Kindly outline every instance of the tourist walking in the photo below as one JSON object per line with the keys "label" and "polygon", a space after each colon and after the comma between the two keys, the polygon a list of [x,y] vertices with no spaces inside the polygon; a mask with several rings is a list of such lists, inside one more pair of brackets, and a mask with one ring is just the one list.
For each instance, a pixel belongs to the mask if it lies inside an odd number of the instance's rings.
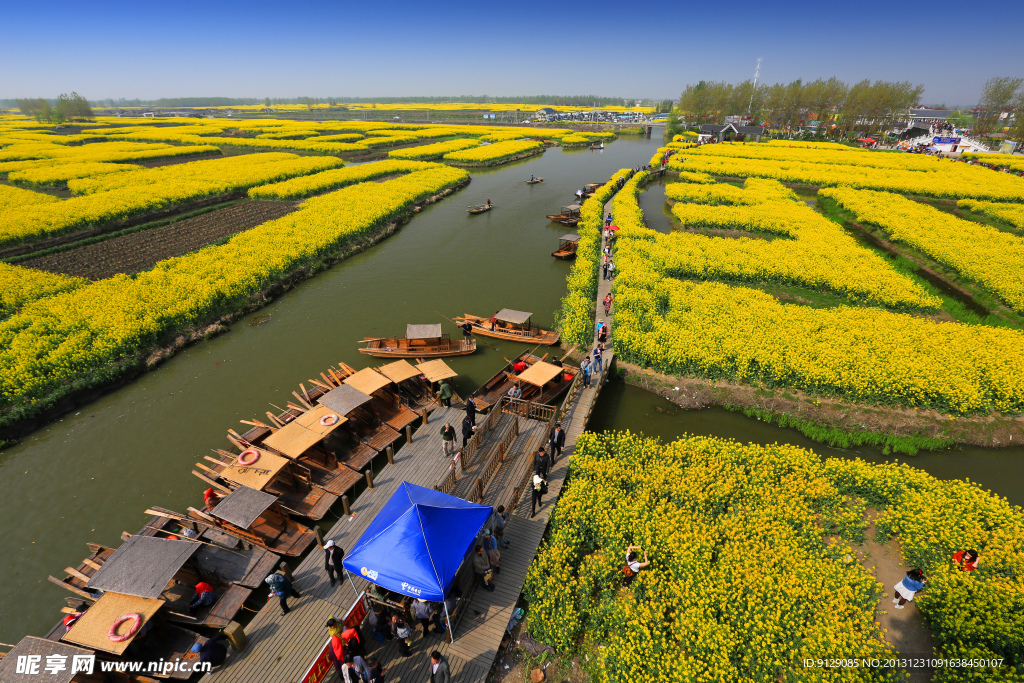
{"label": "tourist walking", "polygon": [[473,435],[475,428],[469,417],[465,417],[462,423],[462,448],[465,449],[468,441]]}
{"label": "tourist walking", "polygon": [[457,435],[455,429],[449,422],[445,422],[440,431],[441,439],[442,437],[443,454],[447,457],[453,457],[456,450],[455,442]]}
{"label": "tourist walking", "polygon": [[602,266],[602,280],[608,280],[609,258],[605,254]]}
{"label": "tourist walking", "polygon": [[599,346],[593,350],[594,362],[593,360],[594,368],[594,372],[599,373],[603,371],[603,349]]}
{"label": "tourist walking", "polygon": [[379,661],[376,657],[370,657],[366,660],[368,668],[368,674],[367,683],[384,683],[385,677],[387,670],[382,667]]}
{"label": "tourist walking", "polygon": [[329,540],[324,544],[325,558],[325,569],[329,577],[331,587],[334,587],[336,580],[336,573],[339,583],[344,571],[342,563],[344,556],[344,549],[336,544],[335,540]]}
{"label": "tourist walking", "polygon": [[[626,554],[626,563],[622,570],[624,576],[622,585],[627,588],[633,581],[640,570],[649,565],[649,561],[646,552],[639,547],[630,545],[627,549]],[[641,562],[637,553],[638,550],[644,552],[644,560]]]}
{"label": "tourist walking", "polygon": [[896,609],[904,609],[907,602],[913,600],[916,593],[922,590],[927,580],[920,569],[915,568],[907,572],[905,578],[903,579],[894,586],[894,597],[893,601]]}
{"label": "tourist walking", "polygon": [[598,333],[598,341],[600,345],[606,343],[609,335],[609,329],[606,324],[602,323],[601,327]]}
{"label": "tourist walking", "polygon": [[971,549],[957,551],[952,557],[953,561],[961,571],[970,572],[977,569],[980,559],[978,551]]}
{"label": "tourist walking", "polygon": [[609,260],[607,271],[608,275],[607,280],[613,280],[614,278],[615,265],[613,260]]}
{"label": "tourist walking", "polygon": [[400,656],[409,656],[411,653],[409,639],[411,635],[411,630],[402,617],[396,614],[392,616],[392,634],[397,643]]}
{"label": "tourist walking", "polygon": [[508,516],[503,505],[499,505],[496,509],[492,517],[492,525],[495,531],[495,536],[502,549],[506,549],[511,545],[504,537],[508,519]]}
{"label": "tourist walking", "polygon": [[423,630],[423,636],[426,637],[430,631],[430,626],[433,610],[430,603],[421,599],[416,599],[413,603],[413,611],[415,616],[419,621]]}
{"label": "tourist walking", "polygon": [[440,384],[438,396],[443,407],[451,407],[451,400],[453,393],[451,386],[443,379]]}
{"label": "tourist walking", "polygon": [[482,543],[475,546],[472,562],[473,571],[479,580],[482,586],[487,590],[493,592],[495,589],[491,583],[493,575],[491,568],[489,559],[485,553]]}
{"label": "tourist walking", "polygon": [[496,538],[491,533],[490,529],[485,529],[482,541],[486,554],[487,553],[488,559],[495,574],[500,574],[500,555]]}
{"label": "tourist walking", "polygon": [[290,580],[279,570],[265,578],[265,582],[270,586],[270,595],[279,599],[282,615],[286,615],[290,610],[287,601],[287,597],[301,598],[300,592],[296,591]]}
{"label": "tourist walking", "polygon": [[476,409],[476,405],[471,395],[465,400],[465,406],[466,416],[469,420],[472,425],[475,425]]}
{"label": "tourist walking", "polygon": [[534,455],[533,465],[535,474],[540,476],[546,478],[548,474],[550,463],[548,456],[543,447],[541,447]]}
{"label": "tourist walking", "polygon": [[608,213],[605,218],[605,226],[609,226],[611,224],[612,220],[612,214]]}
{"label": "tourist walking", "polygon": [[584,386],[585,388],[589,388],[591,385],[591,364],[589,356],[585,357],[581,366],[581,371],[583,372]]}
{"label": "tourist walking", "polygon": [[431,668],[429,680],[430,683],[451,683],[451,678],[449,665],[446,659],[436,650],[430,654],[431,664]]}
{"label": "tourist walking", "polygon": [[609,292],[603,300],[605,314],[607,318],[610,314],[613,298],[612,294]]}
{"label": "tourist walking", "polygon": [[342,673],[341,680],[345,683],[363,683],[363,680],[359,672],[354,665],[354,656],[350,653],[346,652],[344,655],[344,665],[342,669]]}
{"label": "tourist walking", "polygon": [[531,518],[535,516],[536,510],[542,507],[542,496],[547,490],[547,483],[542,477],[537,474],[534,474],[532,481]]}
{"label": "tourist walking", "polygon": [[551,461],[553,464],[560,457],[565,444],[565,433],[560,423],[556,423],[550,433],[549,438]]}

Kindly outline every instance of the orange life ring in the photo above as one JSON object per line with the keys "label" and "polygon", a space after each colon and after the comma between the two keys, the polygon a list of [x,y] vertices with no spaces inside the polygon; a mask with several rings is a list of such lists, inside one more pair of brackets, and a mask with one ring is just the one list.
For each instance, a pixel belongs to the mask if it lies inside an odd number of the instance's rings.
{"label": "orange life ring", "polygon": [[[130,638],[136,634],[141,626],[143,621],[142,615],[138,613],[129,613],[118,618],[112,625],[108,633],[108,639],[113,642],[117,643],[122,642]],[[124,635],[118,635],[117,631],[119,626],[128,621],[134,621],[132,626]]]}
{"label": "orange life ring", "polygon": [[329,427],[337,424],[340,419],[338,415],[333,414],[329,414],[322,417],[319,422],[321,426]]}
{"label": "orange life ring", "polygon": [[[255,449],[248,449],[241,452],[237,459],[238,464],[245,466],[251,465],[258,461],[260,456],[259,452]],[[247,456],[251,456],[252,458],[246,459]]]}

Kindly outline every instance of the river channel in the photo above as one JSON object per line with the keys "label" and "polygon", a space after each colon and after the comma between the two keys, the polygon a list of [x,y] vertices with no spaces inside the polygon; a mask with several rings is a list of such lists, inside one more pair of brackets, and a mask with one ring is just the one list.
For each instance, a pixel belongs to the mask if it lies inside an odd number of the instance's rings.
{"label": "river channel", "polygon": [[[550,257],[565,229],[543,217],[572,202],[572,193],[584,183],[605,181],[616,169],[647,163],[661,140],[622,138],[601,151],[548,149],[542,156],[490,171],[475,171],[469,187],[425,209],[391,238],[303,283],[258,312],[235,323],[229,332],[185,350],[146,375],[40,430],[0,455],[0,551],[5,579],[0,585],[0,642],[15,643],[25,634],[41,635],[58,620],[67,592],[46,581],[87,556],[86,541],[117,546],[122,531],[135,532],[147,519],[142,510],[154,505],[182,511],[189,505],[200,506],[204,485],[189,472],[212,448],[227,447],[226,429],[240,429],[239,419],[263,418],[271,403],[283,406],[300,383],[341,361],[359,368],[383,362],[357,353],[360,338],[404,333],[406,323],[441,323],[455,337],[457,329],[441,317],[467,313],[489,315],[503,306],[533,312],[535,325],[550,327],[564,291],[569,264]],[[625,429],[671,439],[684,432],[715,435],[762,443],[785,440],[830,455],[849,456],[809,442],[802,435],[722,410],[687,413],[658,397],[614,381],[595,410],[595,429]],[[940,477],[968,477],[1021,504],[1022,449],[995,452],[969,448],[949,453],[921,455],[909,460]],[[468,394],[524,346],[487,339],[474,356],[448,360],[458,373],[455,390]],[[468,217],[466,207],[490,199],[497,207],[489,213]],[[661,210],[655,192],[643,200],[648,212]],[[523,181],[532,174],[545,178],[544,184],[529,186]],[[881,460],[882,455],[860,448],[862,457]]]}

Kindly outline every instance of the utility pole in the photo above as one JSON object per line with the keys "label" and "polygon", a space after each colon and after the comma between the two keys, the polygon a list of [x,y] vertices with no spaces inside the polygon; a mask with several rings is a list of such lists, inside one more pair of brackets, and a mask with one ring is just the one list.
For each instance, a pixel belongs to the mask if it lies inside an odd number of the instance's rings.
{"label": "utility pole", "polygon": [[758,57],[756,66],[751,95],[750,102],[748,105],[748,115],[752,115],[752,103],[756,89],[759,73],[760,67],[762,62],[762,58]]}

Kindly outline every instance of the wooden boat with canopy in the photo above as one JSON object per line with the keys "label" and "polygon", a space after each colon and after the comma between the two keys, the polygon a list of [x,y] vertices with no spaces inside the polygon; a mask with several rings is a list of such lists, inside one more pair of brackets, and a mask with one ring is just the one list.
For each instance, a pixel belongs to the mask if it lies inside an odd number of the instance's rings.
{"label": "wooden boat with canopy", "polygon": [[560,207],[560,214],[545,215],[549,220],[555,222],[571,227],[577,225],[581,219],[581,206],[576,204]]}
{"label": "wooden boat with canopy", "polygon": [[[206,644],[205,636],[169,623],[167,602],[159,598],[148,598],[112,591],[104,593],[82,613],[67,630],[61,623],[51,631],[49,637],[61,644],[67,644],[92,651],[98,659],[117,662],[125,661],[178,662],[185,664],[182,671],[147,671],[147,676],[186,680],[193,674],[190,664],[196,661],[194,654],[189,654],[193,646]],[[153,679],[147,678],[128,679],[110,678],[105,674],[101,677],[93,677],[56,679],[49,676],[44,678],[54,680],[79,681],[135,680],[140,683]],[[120,624],[114,631],[121,637],[116,642],[109,637],[113,624]],[[137,614],[139,623],[125,616]],[[51,654],[55,649],[52,642],[46,654]],[[69,660],[67,671],[73,670]],[[21,679],[1,678],[5,681]]]}
{"label": "wooden boat with canopy", "polygon": [[[505,366],[473,394],[473,399],[479,409],[484,410],[494,405],[515,386],[519,387],[522,400],[551,405],[563,394],[567,391],[580,370],[559,360],[549,363],[545,360],[547,356],[539,357],[527,351],[522,353]],[[514,366],[519,362],[525,363],[528,367],[517,375]]]}
{"label": "wooden boat with canopy", "polygon": [[583,200],[588,199],[593,196],[596,192],[602,185],[602,183],[591,183],[583,185]]}
{"label": "wooden boat with canopy", "polygon": [[[229,493],[241,486],[247,485],[276,496],[282,508],[294,515],[315,521],[322,519],[335,503],[341,494],[330,492],[320,484],[322,477],[314,475],[310,468],[297,461],[290,461],[280,455],[255,448],[256,453],[243,456],[219,449],[215,450],[217,458],[206,456],[207,464],[197,463],[193,474],[212,487],[224,493]],[[258,454],[258,459],[251,465],[258,466],[261,462],[263,467],[249,467],[240,464],[240,457],[247,461]]]}
{"label": "wooden boat with canopy", "polygon": [[451,340],[447,333],[442,333],[440,324],[429,324],[425,325],[407,325],[406,337],[364,338],[365,347],[358,352],[377,357],[392,358],[433,358],[468,355],[476,351],[476,339]]}
{"label": "wooden boat with canopy", "polygon": [[[194,626],[223,628],[231,622],[263,577],[251,572],[240,575],[244,581],[248,575],[249,585],[243,585],[223,576],[221,572],[228,566],[223,557],[232,553],[224,549],[215,549],[222,557],[209,553],[198,554],[208,547],[193,540],[181,540],[138,535],[129,537],[93,575],[78,595],[94,601],[108,592],[161,600],[166,604],[166,619]],[[206,582],[214,589],[215,602],[189,611],[188,606],[198,582]],[[263,557],[276,558],[262,550],[254,565],[273,568],[273,563],[262,562]]]}
{"label": "wooden boat with canopy", "polygon": [[[5,683],[43,681],[50,683],[151,683],[155,680],[148,675],[116,671],[105,671],[99,673],[100,667],[95,665],[93,674],[82,671],[75,671],[73,664],[77,657],[93,658],[97,654],[92,650],[64,643],[59,640],[66,630],[62,622],[58,623],[46,637],[26,636],[4,656],[0,656],[0,680]],[[35,675],[22,673],[26,657],[36,657],[35,661],[39,662],[39,672]],[[59,657],[58,661],[66,666],[62,671],[56,671],[46,668],[47,657]],[[73,613],[78,611],[65,607],[65,613]]]}
{"label": "wooden boat with canopy", "polygon": [[155,506],[147,510],[147,514],[162,516],[175,521],[181,526],[195,529],[198,540],[233,549],[240,545],[244,548],[259,547],[279,555],[296,557],[302,555],[316,540],[313,530],[294,521],[278,504],[276,496],[244,486],[239,487],[224,497],[209,511],[189,507],[186,515]]}
{"label": "wooden boat with canopy", "polygon": [[[394,384],[393,390],[400,401],[412,408],[418,408],[422,410],[429,410],[438,404],[431,386],[431,381],[426,377],[421,369],[405,360],[400,360],[375,368],[378,372],[389,378]],[[432,362],[439,363],[447,367],[441,359]]]}
{"label": "wooden boat with canopy", "polygon": [[579,234],[566,234],[559,238],[559,245],[557,250],[552,252],[552,256],[563,260],[570,260],[575,258],[580,238]]}
{"label": "wooden boat with canopy", "polygon": [[557,332],[549,331],[532,327],[531,320],[533,313],[507,309],[503,309],[494,314],[495,324],[492,330],[491,319],[468,314],[455,318],[455,322],[460,325],[468,321],[473,325],[472,330],[474,334],[512,341],[544,345],[553,345],[558,343],[560,336]]}

